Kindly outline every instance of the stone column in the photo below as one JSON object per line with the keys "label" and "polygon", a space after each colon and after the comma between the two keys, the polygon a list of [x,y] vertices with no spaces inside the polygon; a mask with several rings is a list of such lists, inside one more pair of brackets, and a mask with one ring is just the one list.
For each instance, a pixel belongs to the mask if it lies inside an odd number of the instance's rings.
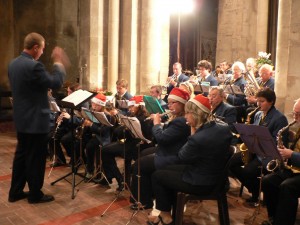
{"label": "stone column", "polygon": [[116,81],[117,81],[118,77],[118,73],[119,57],[118,52],[119,54],[119,10],[120,4],[119,0],[111,0],[109,1],[108,30],[108,60],[107,81],[107,89],[110,91],[114,91]]}
{"label": "stone column", "polygon": [[266,51],[267,43],[268,8],[268,0],[255,0],[251,1],[245,0],[236,1],[228,0],[219,0],[218,30],[217,39],[217,45],[216,64],[220,63],[220,61],[225,60],[232,62],[239,60],[244,62],[249,57],[257,57],[258,51]]}
{"label": "stone column", "polygon": [[143,3],[141,18],[141,38],[140,67],[139,92],[145,94],[149,94],[149,89],[151,85],[160,83],[163,79],[164,82],[167,77],[167,75],[169,60],[169,16],[158,10],[161,2],[158,0],[145,0],[141,2]]}
{"label": "stone column", "polygon": [[298,64],[300,52],[300,24],[299,22],[300,18],[300,14],[298,13],[300,5],[300,1],[296,0],[286,0],[282,1],[279,1],[278,26],[277,53],[276,57],[275,80],[275,90],[277,97],[276,105],[279,110],[287,115],[290,120],[291,116],[287,114],[292,111],[294,101],[300,97],[299,91],[300,81],[300,76]]}
{"label": "stone column", "polygon": [[20,54],[19,50],[17,47],[15,50],[14,35],[14,29],[13,6],[13,1],[1,1],[0,4],[0,16],[1,14],[0,23],[0,32],[1,30],[0,43],[1,43],[0,48],[1,55],[0,56],[1,63],[0,64],[0,74],[1,72],[0,81],[0,91],[6,90],[4,91],[10,90],[8,78],[8,73],[7,68],[9,63],[15,56]]}

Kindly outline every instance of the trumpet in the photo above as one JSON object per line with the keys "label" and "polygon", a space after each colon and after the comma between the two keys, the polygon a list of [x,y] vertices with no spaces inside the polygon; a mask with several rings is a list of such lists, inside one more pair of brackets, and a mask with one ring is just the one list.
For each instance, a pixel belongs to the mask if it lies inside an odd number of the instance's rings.
{"label": "trumpet", "polygon": [[162,86],[163,92],[165,89],[166,91],[168,87],[169,87],[172,80],[175,81],[176,81],[177,76],[175,75],[177,74],[174,74],[170,77],[168,77],[167,82],[163,85]]}
{"label": "trumpet", "polygon": [[[174,112],[174,110],[170,110],[170,111],[162,113],[163,114],[159,114],[160,118],[161,118],[166,115],[170,114]],[[148,117],[143,121],[147,121],[152,119],[150,115],[149,117]]]}

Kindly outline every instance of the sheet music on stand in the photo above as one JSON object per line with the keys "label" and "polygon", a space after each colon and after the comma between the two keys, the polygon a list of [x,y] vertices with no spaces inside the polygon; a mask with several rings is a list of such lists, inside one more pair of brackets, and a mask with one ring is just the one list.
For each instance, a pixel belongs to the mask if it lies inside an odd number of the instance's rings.
{"label": "sheet music on stand", "polygon": [[255,125],[251,125],[236,123],[234,126],[240,135],[240,136],[242,140],[248,148],[250,152],[255,153],[255,154],[263,159],[271,157],[273,159],[277,159],[282,160],[282,158],[277,148],[276,144],[267,127]]}
{"label": "sheet music on stand", "polygon": [[194,87],[194,91],[205,93],[208,93],[210,88],[210,82],[201,82],[196,83],[193,83]]}
{"label": "sheet music on stand", "polygon": [[53,112],[61,112],[60,108],[55,101],[50,101],[49,106],[50,104],[50,110]]}
{"label": "sheet music on stand", "polygon": [[104,112],[94,112],[89,110],[89,109],[82,107],[81,112],[83,118],[88,119],[94,123],[100,123],[107,126],[112,127],[113,125],[108,121],[106,116]]}
{"label": "sheet music on stand", "polygon": [[121,114],[118,114],[119,117],[122,124],[123,124],[131,131],[135,138],[138,138],[147,143],[151,143],[151,141],[145,138],[142,133],[140,121],[135,117],[128,117]]}
{"label": "sheet music on stand", "polygon": [[96,95],[96,93],[90,92],[85,90],[81,90],[81,89],[72,93],[63,99],[62,100],[61,102],[66,102],[71,104],[75,107],[86,101],[92,97]]}
{"label": "sheet music on stand", "polygon": [[242,92],[239,86],[231,84],[232,85],[228,84],[227,85],[223,85],[221,86],[225,93],[229,94],[238,95],[245,95],[244,92]]}
{"label": "sheet music on stand", "polygon": [[118,107],[123,109],[127,109],[128,107],[129,100],[118,100],[117,99]]}

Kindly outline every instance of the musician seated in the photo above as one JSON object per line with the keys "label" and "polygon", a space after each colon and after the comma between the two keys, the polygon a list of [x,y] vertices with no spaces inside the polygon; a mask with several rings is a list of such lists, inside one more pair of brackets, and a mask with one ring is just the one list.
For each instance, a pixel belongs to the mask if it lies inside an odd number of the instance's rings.
{"label": "musician seated", "polygon": [[[81,147],[85,149],[86,163],[86,173],[85,177],[90,180],[94,175],[95,169],[95,165],[94,165],[96,157],[96,151],[100,151],[99,146],[103,147],[110,143],[111,139],[111,127],[105,125],[100,123],[96,123],[86,118],[83,123],[83,136],[83,142]],[[115,120],[106,109],[105,104],[106,106],[106,96],[100,93],[93,97],[91,101],[92,111],[97,112],[104,112],[107,119],[110,123],[114,125],[116,121]]]}
{"label": "musician seated", "polygon": [[162,86],[160,85],[154,85],[150,87],[150,96],[154,97],[155,98],[159,101],[160,104],[163,109],[168,109],[167,103],[161,98],[162,92]]}
{"label": "musician seated", "polygon": [[179,86],[179,88],[184,90],[188,92],[190,94],[190,98],[194,98],[195,96],[194,92],[194,88],[193,84],[189,81],[184,81],[186,82],[182,82]]}
{"label": "musician seated", "polygon": [[[124,158],[125,181],[128,186],[130,182],[131,172],[130,174],[132,160],[136,160],[138,155],[138,151],[143,151],[144,149],[152,146],[152,143],[141,142],[141,140],[133,136],[130,130],[126,129],[123,125],[116,128],[115,132],[118,137],[119,141],[113,142],[103,147],[102,152],[102,163],[103,169],[107,179],[104,179],[99,183],[106,186],[111,183],[113,178],[117,179],[118,185],[117,191],[122,191],[124,187],[124,180],[122,174],[119,169],[116,162],[116,157]],[[135,96],[130,99],[129,104],[129,110],[128,117],[136,117],[139,121],[141,125],[141,129],[143,136],[147,139],[151,141],[152,139],[152,135],[151,131],[152,127],[152,121],[146,119],[149,115],[145,107],[143,100],[143,96]],[[139,142],[141,144],[138,146]]]}
{"label": "musician seated", "polygon": [[212,114],[229,125],[230,129],[235,133],[236,131],[233,125],[235,122],[236,124],[237,113],[235,107],[232,106],[224,101],[225,94],[223,89],[218,86],[212,86],[210,89],[209,94],[208,96],[211,107]]}
{"label": "musician seated", "polygon": [[[262,184],[262,190],[264,193],[264,198],[267,208],[269,220],[262,223],[264,225],[272,224],[277,225],[293,225],[295,224],[298,206],[298,199],[300,196],[300,135],[300,129],[298,129],[296,136],[291,145],[290,148],[284,146],[278,147],[278,149],[283,159],[284,160],[288,160],[288,166],[284,168],[279,169],[274,173],[269,174],[263,177]],[[295,120],[299,126],[300,122],[300,98],[295,103],[293,109],[293,114],[294,122]]]}
{"label": "musician seated", "polygon": [[[55,167],[67,165],[65,155],[62,149],[62,145],[65,150],[68,157],[72,157],[72,150],[74,145],[73,140],[72,130],[81,125],[83,119],[74,114],[73,121],[71,121],[71,109],[66,109],[61,112],[56,122],[57,126],[52,138],[49,143],[55,155],[55,161],[49,166]],[[81,89],[80,85],[77,83],[71,83],[67,88],[67,96],[80,89]],[[86,102],[78,106],[88,108],[90,103]],[[75,156],[77,157],[79,155],[79,151],[77,147],[77,151],[75,148]],[[72,159],[67,163],[70,164]],[[71,126],[73,122],[73,127]]]}
{"label": "musician seated", "polygon": [[223,61],[219,63],[221,64],[219,64],[221,69],[225,74],[229,75],[233,74],[232,67],[226,60]]}
{"label": "musician seated", "polygon": [[124,79],[119,79],[118,81],[117,79],[116,86],[117,92],[114,97],[115,99],[115,103],[114,101],[115,108],[119,109],[122,114],[125,115],[128,113],[128,109],[124,107],[121,106],[118,102],[118,100],[128,100],[132,98],[132,96],[128,91],[128,81]]}
{"label": "musician seated", "polygon": [[[227,102],[228,103],[236,107],[237,113],[237,122],[240,123],[244,122],[246,118],[246,108],[247,102],[244,94],[234,93],[226,93],[225,97]],[[234,85],[239,87],[242,93],[243,91],[244,93],[244,87],[245,89],[246,82],[243,76],[243,74],[245,71],[245,67],[243,63],[238,61],[232,65],[233,76],[225,82],[225,85]]]}
{"label": "musician seated", "polygon": [[173,75],[172,75],[167,78],[167,93],[164,98],[164,101],[167,102],[168,102],[168,96],[174,87],[179,87],[180,82],[181,83],[189,80],[189,77],[182,72],[182,67],[181,63],[177,62],[173,64]]}
{"label": "musician seated", "polygon": [[[258,177],[261,175],[261,171],[260,166],[263,166],[263,173],[265,174],[268,172],[265,168],[270,159],[263,159],[258,156],[250,154],[253,157],[245,159],[242,155],[246,153],[238,152],[234,157],[230,166],[230,170],[235,177],[245,186],[252,195],[253,196],[245,201],[252,206],[258,202],[260,181]],[[288,124],[287,118],[279,111],[275,108],[276,96],[274,91],[268,88],[266,88],[259,91],[256,95],[260,109],[255,115],[254,120],[254,125],[264,126],[267,127],[275,143],[277,142],[277,134],[280,129],[284,127]],[[284,134],[282,139],[285,144],[287,143],[287,134]]]}
{"label": "musician seated", "polygon": [[[258,76],[257,81],[260,87],[267,87],[273,90],[274,90],[275,81],[273,77],[272,78],[273,72],[273,66],[272,66],[268,64],[263,64],[259,69],[258,73],[259,77]],[[247,102],[250,104],[255,104],[256,106],[256,100],[255,96],[247,96]]]}
{"label": "musician seated", "polygon": [[173,206],[173,213],[175,213],[173,204],[177,201],[174,193],[181,192],[192,194],[207,195],[211,193],[217,183],[220,176],[224,168],[229,155],[228,149],[231,142],[232,135],[230,129],[226,124],[216,122],[211,116],[209,99],[201,95],[197,95],[194,99],[189,100],[185,107],[185,117],[191,130],[191,135],[186,143],[179,151],[176,155],[170,156],[165,156],[165,158],[174,158],[176,163],[155,171],[152,176],[152,183],[155,199],[156,197],[156,209],[161,210],[158,217],[149,216],[149,223],[157,224],[160,220],[162,224],[173,224],[171,212]]}

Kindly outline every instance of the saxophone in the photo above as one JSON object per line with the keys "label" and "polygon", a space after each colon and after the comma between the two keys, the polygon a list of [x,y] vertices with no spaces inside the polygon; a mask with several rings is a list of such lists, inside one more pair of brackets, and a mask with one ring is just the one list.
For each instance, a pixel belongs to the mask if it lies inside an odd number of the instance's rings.
{"label": "saxophone", "polygon": [[[277,159],[273,159],[268,163],[266,167],[267,171],[272,172],[273,172],[279,168],[283,168],[290,169],[292,168],[288,165],[287,165],[286,161],[281,160]],[[283,148],[284,147],[282,139],[282,135],[284,131],[285,131],[295,124],[296,122],[297,121],[293,121],[286,126],[279,130],[276,137],[277,141],[277,145],[279,148]]]}
{"label": "saxophone", "polygon": [[[242,160],[244,164],[245,165],[246,165],[250,162],[252,158],[252,154],[249,151],[247,146],[243,143],[240,146],[240,150],[242,158]],[[251,117],[258,111],[260,107],[256,107],[254,110],[249,113],[248,112],[247,118],[245,124],[250,124]]]}

